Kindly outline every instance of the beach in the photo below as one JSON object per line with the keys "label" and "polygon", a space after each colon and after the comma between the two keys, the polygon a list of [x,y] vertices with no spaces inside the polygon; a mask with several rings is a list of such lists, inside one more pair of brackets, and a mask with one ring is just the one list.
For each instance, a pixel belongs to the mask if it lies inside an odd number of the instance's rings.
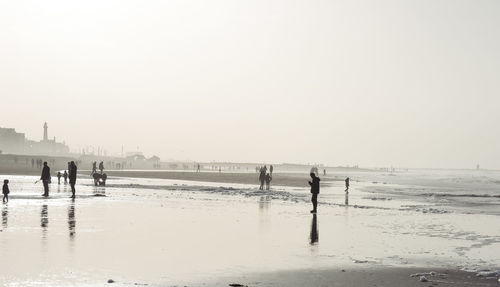
{"label": "beach", "polygon": [[[42,189],[37,176],[10,175],[10,203],[2,205],[2,223],[0,235],[0,282],[6,286],[104,286],[111,279],[117,286],[228,286],[232,283],[251,286],[426,286],[446,284],[453,286],[498,286],[498,273],[487,279],[475,275],[482,270],[498,270],[500,265],[500,246],[498,172],[444,171],[424,170],[398,174],[375,172],[352,172],[349,205],[345,205],[343,179],[346,173],[333,173],[323,177],[317,215],[310,214],[310,195],[307,185],[307,174],[286,174],[292,180],[281,185],[273,185],[270,191],[259,191],[255,173],[234,174],[142,171],[130,171],[130,175],[147,177],[126,177],[124,173],[111,173],[106,187],[95,187],[90,177],[83,170],[79,175],[76,200],[70,200],[70,185],[58,185],[54,177],[49,198],[41,198]],[[439,276],[426,275],[428,282],[420,282],[420,276],[413,277],[409,275],[430,272],[447,275]],[[226,182],[192,180],[196,176],[212,179],[222,176]],[[174,173],[177,179],[164,179]],[[254,177],[253,185],[246,182]],[[153,178],[158,173],[164,178]],[[273,178],[281,178],[279,172]]]}

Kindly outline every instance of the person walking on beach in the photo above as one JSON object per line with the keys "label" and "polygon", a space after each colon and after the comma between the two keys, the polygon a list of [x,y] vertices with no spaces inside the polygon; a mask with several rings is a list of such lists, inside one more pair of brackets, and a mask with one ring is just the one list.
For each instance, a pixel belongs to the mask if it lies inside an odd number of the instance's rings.
{"label": "person walking on beach", "polygon": [[67,178],[68,180],[68,174],[66,170],[65,170],[63,174],[64,182],[64,184],[67,184],[68,183]]}
{"label": "person walking on beach", "polygon": [[272,177],[268,172],[265,177],[266,189],[266,190],[270,190],[270,183],[272,179]]}
{"label": "person walking on beach", "polygon": [[58,184],[60,184],[60,180],[62,175],[60,171],[57,172]]}
{"label": "person walking on beach", "polygon": [[43,162],[43,167],[41,176],[40,180],[42,180],[44,188],[44,194],[42,194],[42,196],[47,197],[49,196],[49,184],[51,180],[50,172],[50,168],[47,164],[47,162]]}
{"label": "person walking on beach", "polygon": [[312,181],[309,181],[309,185],[311,186],[311,192],[312,196],[311,201],[313,205],[313,210],[311,210],[311,213],[316,213],[317,211],[317,199],[318,195],[320,192],[320,178],[313,172],[311,172],[310,175],[312,179]]}
{"label": "person walking on beach", "polygon": [[99,169],[101,174],[103,174],[104,166],[103,162],[102,160],[99,164]]}
{"label": "person walking on beach", "polygon": [[92,165],[92,169],[91,176],[95,173],[96,173],[97,169],[97,163],[95,160]]}
{"label": "person walking on beach", "polygon": [[8,201],[8,195],[10,192],[8,185],[9,181],[10,180],[5,179],[4,182],[2,190],[3,196],[3,203],[9,202]]}
{"label": "person walking on beach", "polygon": [[348,205],[349,203],[349,182],[350,180],[348,176],[345,180],[345,188],[346,186],[345,193],[345,205]]}
{"label": "person walking on beach", "polygon": [[75,199],[75,187],[77,175],[77,167],[73,160],[70,164],[71,166],[71,167],[69,175],[69,180],[72,192],[72,196],[71,198]]}

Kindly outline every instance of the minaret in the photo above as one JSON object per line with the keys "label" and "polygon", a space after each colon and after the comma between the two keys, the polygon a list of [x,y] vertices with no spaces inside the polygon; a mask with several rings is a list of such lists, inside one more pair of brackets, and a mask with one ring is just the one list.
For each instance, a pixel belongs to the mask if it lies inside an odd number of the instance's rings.
{"label": "minaret", "polygon": [[43,141],[46,141],[44,142],[48,141],[48,126],[46,122],[45,122],[43,127],[44,129],[44,134]]}

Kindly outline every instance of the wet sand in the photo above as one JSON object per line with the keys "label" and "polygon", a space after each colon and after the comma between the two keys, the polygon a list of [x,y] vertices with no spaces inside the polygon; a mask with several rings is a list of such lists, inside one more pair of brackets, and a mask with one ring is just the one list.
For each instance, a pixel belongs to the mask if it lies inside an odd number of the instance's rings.
{"label": "wet sand", "polygon": [[[150,178],[165,179],[180,180],[204,182],[234,183],[241,184],[250,184],[259,185],[259,174],[254,172],[252,173],[206,172],[174,171],[149,171],[145,170],[141,171],[124,170],[114,171],[115,170],[107,172],[109,176],[143,178]],[[280,186],[301,187],[307,187],[310,179],[306,173],[273,173],[272,185]]]}
{"label": "wet sand", "polygon": [[[344,194],[339,181],[322,187],[319,213],[315,216],[309,214],[310,196],[307,188],[276,187],[269,191],[259,191],[255,185],[192,182],[175,180],[113,177],[107,187],[93,187],[90,177],[79,177],[76,200],[69,199],[69,185],[52,183],[50,198],[40,198],[42,186],[34,183],[36,177],[11,176],[11,201],[1,207],[0,248],[0,285],[15,286],[134,286],[146,284],[150,286],[228,286],[232,283],[258,287],[265,286],[498,286],[497,281],[476,278],[474,272],[459,272],[460,268],[499,268],[500,233],[497,227],[498,216],[491,214],[470,214],[455,210],[454,201],[440,201],[439,205],[392,193],[394,188],[388,184],[355,182],[351,197],[352,206],[341,205]],[[409,274],[433,271],[445,274],[449,267],[446,277],[429,276],[430,282],[422,282]],[[371,193],[381,188],[388,190],[389,194]],[[108,285],[107,279],[113,279],[116,283]]]}
{"label": "wet sand", "polygon": [[[389,267],[377,267],[371,268],[303,270],[262,273],[229,278],[224,278],[201,285],[210,287],[223,286],[231,286],[228,284],[240,284],[240,286],[257,287],[269,287],[273,286],[286,287],[322,286],[337,287],[364,287],[372,286],[395,287],[417,287],[440,286],[469,287],[473,286],[482,287],[496,287],[500,285],[495,277],[488,278],[478,277],[473,273],[446,269],[399,268]],[[421,276],[423,276],[429,281],[425,282],[420,282]],[[429,272],[435,272],[437,275],[430,275]],[[422,275],[415,276],[417,274],[424,274]]]}

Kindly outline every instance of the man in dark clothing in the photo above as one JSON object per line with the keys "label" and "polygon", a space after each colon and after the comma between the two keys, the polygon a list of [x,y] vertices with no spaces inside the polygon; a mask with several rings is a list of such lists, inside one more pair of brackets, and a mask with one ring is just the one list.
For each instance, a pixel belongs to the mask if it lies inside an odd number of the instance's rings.
{"label": "man in dark clothing", "polygon": [[40,180],[42,180],[44,188],[44,194],[41,195],[47,197],[49,196],[49,186],[48,186],[51,180],[50,171],[50,169],[46,162],[44,162],[41,176]]}
{"label": "man in dark clothing", "polygon": [[312,181],[309,181],[309,183],[311,187],[312,198],[311,199],[313,206],[313,210],[311,210],[311,213],[316,213],[317,211],[317,199],[318,195],[320,192],[320,178],[316,176],[316,174],[312,172],[310,174]]}
{"label": "man in dark clothing", "polygon": [[101,174],[103,174],[104,166],[104,164],[102,160],[99,164],[99,169]]}
{"label": "man in dark clothing", "polygon": [[346,186],[345,192],[348,193],[349,187],[349,182],[350,180],[348,176],[345,180],[345,188]]}
{"label": "man in dark clothing", "polygon": [[72,192],[72,196],[71,198],[75,199],[75,188],[77,173],[77,167],[73,160],[72,162],[71,160],[70,167],[71,167],[69,173],[69,180]]}

